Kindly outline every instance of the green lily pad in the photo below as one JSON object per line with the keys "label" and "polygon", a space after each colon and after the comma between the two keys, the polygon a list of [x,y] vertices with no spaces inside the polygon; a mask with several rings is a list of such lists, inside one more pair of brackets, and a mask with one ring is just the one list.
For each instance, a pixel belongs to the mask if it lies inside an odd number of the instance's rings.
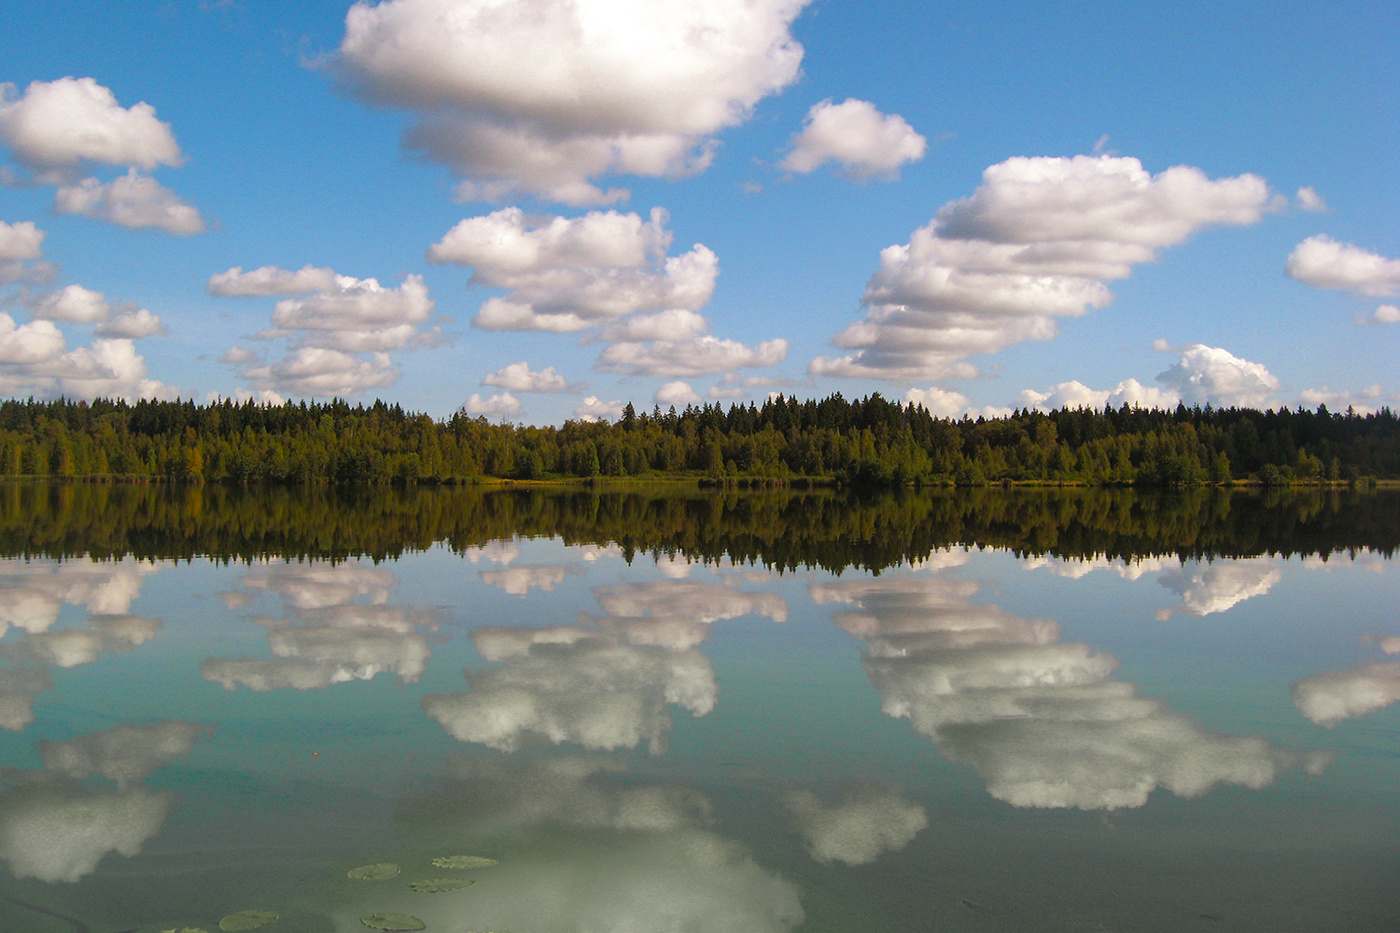
{"label": "green lily pad", "polygon": [[347,872],[347,877],[356,880],[375,881],[391,879],[400,873],[400,867],[392,863],[377,863],[357,867]]}
{"label": "green lily pad", "polygon": [[473,879],[461,878],[441,878],[416,881],[409,884],[411,890],[421,893],[439,893],[463,888],[475,883]]}
{"label": "green lily pad", "polygon": [[374,929],[389,931],[417,931],[425,929],[424,921],[410,915],[393,913],[379,913],[362,918],[361,922],[367,927]]}
{"label": "green lily pad", "polygon": [[486,857],[457,855],[432,859],[432,864],[437,867],[455,869],[471,869],[488,867],[497,864],[497,860]]}
{"label": "green lily pad", "polygon": [[228,933],[251,930],[267,926],[277,920],[279,915],[274,911],[246,910],[224,917],[219,924],[219,929]]}
{"label": "green lily pad", "polygon": [[201,928],[191,928],[187,927],[177,930],[173,928],[166,930],[160,932],[162,933],[206,933],[206,931]]}

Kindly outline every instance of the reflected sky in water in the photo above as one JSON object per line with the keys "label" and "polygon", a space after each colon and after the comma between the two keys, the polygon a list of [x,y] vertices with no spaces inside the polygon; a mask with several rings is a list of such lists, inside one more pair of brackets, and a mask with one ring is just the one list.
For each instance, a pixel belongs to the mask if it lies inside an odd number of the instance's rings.
{"label": "reflected sky in water", "polygon": [[[279,930],[348,933],[370,912],[411,912],[435,930],[589,931],[1014,930],[1124,929],[1361,930],[1400,926],[1400,614],[1394,561],[1371,551],[1316,557],[1084,559],[954,546],[882,572],[785,572],[673,554],[627,560],[621,547],[537,537],[412,552],[396,560],[276,561],[0,560],[0,930],[216,928],[220,916],[250,908],[280,911]],[[406,882],[443,875],[430,859],[459,853],[498,859],[462,891],[420,895]],[[351,882],[347,869],[384,860],[404,866],[398,881]]]}

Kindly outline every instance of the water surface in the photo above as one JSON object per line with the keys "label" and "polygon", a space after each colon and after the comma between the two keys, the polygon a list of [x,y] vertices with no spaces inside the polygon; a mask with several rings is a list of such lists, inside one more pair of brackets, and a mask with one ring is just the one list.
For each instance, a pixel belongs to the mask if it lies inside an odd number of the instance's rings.
{"label": "water surface", "polygon": [[[1400,928],[1400,617],[1396,580],[1397,496],[1004,492],[908,494],[859,500],[823,495],[260,491],[12,485],[0,490],[0,929],[33,932],[216,929],[222,916],[252,908],[279,912],[274,930],[347,933],[371,913],[412,913],[432,931],[536,931],[1379,930]],[[348,870],[392,862],[403,871],[384,881],[350,880]],[[460,890],[419,894],[408,883],[448,877],[474,881]],[[475,869],[436,868],[433,858],[487,856],[497,864]]]}

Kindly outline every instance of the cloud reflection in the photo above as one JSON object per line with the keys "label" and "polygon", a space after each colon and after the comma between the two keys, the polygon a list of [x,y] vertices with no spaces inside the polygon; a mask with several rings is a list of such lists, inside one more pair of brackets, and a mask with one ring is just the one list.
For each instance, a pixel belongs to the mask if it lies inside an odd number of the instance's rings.
{"label": "cloud reflection", "polygon": [[661,753],[671,723],[668,705],[677,705],[696,716],[706,715],[716,704],[718,690],[710,660],[696,650],[713,622],[753,614],[781,621],[787,618],[787,604],[778,596],[674,579],[593,588],[603,615],[579,613],[579,625],[541,628],[481,627],[470,635],[482,658],[503,667],[465,671],[469,692],[424,697],[422,707],[457,739],[514,752],[531,738],[556,744],[570,741],[592,751],[632,748],[645,743],[652,753]]}
{"label": "cloud reflection", "polygon": [[[1224,559],[1203,563],[1199,561],[1185,561],[1180,568],[1165,571],[1158,579],[1164,587],[1179,595],[1185,612],[1196,617],[1225,612],[1244,600],[1265,594],[1282,579],[1282,570],[1269,558],[1247,558],[1243,559]],[[1171,608],[1158,611],[1158,618],[1164,620],[1172,614]]]}
{"label": "cloud reflection", "polygon": [[[243,577],[242,585],[279,594],[290,612],[287,617],[258,616],[252,620],[267,629],[272,658],[210,658],[200,665],[203,677],[230,690],[240,686],[259,692],[283,689],[311,690],[356,680],[369,680],[382,673],[395,675],[408,684],[416,681],[424,671],[432,652],[425,632],[437,628],[439,613],[386,604],[397,581],[392,572],[345,562],[337,565],[267,565]],[[225,601],[238,606],[240,599]],[[363,597],[368,603],[352,602]]]}
{"label": "cloud reflection", "polygon": [[[1330,671],[1304,678],[1293,685],[1291,691],[1293,702],[1303,716],[1315,723],[1331,729],[1344,720],[1376,712],[1400,700],[1400,662],[1380,662],[1357,665],[1340,671]],[[1371,635],[1363,638],[1363,642],[1376,644],[1386,655],[1400,654],[1400,637]]]}
{"label": "cloud reflection", "polygon": [[[125,725],[63,741],[46,741],[39,744],[44,770],[22,774],[23,782],[0,792],[0,856],[15,877],[51,882],[76,882],[93,871],[109,852],[133,857],[164,823],[175,799],[168,792],[153,793],[139,786],[151,773],[187,753],[207,728],[190,722],[172,720],[145,725]],[[116,783],[115,793],[92,783],[93,778]]]}
{"label": "cloud reflection", "polygon": [[[548,930],[558,933],[787,933],[804,919],[795,885],[762,866],[744,846],[711,828],[709,800],[690,787],[642,782],[602,758],[564,758],[532,765],[504,762],[463,768],[450,783],[407,815],[406,830],[418,847],[437,845],[499,857],[488,878],[457,897],[374,892],[372,909],[408,911],[426,922],[429,929]],[[354,928],[370,903],[339,908],[337,929]]]}
{"label": "cloud reflection", "polygon": [[819,861],[861,865],[872,862],[885,853],[901,850],[928,825],[927,815],[923,808],[909,802],[891,791],[867,785],[859,785],[849,789],[836,802],[829,802],[808,791],[800,791],[789,796],[785,804],[793,814],[797,828],[807,842],[810,854]]}
{"label": "cloud reflection", "polygon": [[868,581],[812,585],[814,601],[854,603],[858,610],[837,614],[838,625],[867,642],[864,664],[888,715],[909,719],[916,731],[932,740],[944,753],[979,770],[992,796],[1017,806],[1104,809],[1142,806],[1152,791],[1160,786],[1181,797],[1196,797],[1220,782],[1258,788],[1272,783],[1283,769],[1296,766],[1320,767],[1324,761],[1273,748],[1261,738],[1210,733],[1158,701],[1140,695],[1133,684],[1110,678],[1117,661],[1084,645],[1059,641],[1059,626],[1052,621],[1021,619],[994,606],[971,602],[978,584],[952,579],[884,578]]}

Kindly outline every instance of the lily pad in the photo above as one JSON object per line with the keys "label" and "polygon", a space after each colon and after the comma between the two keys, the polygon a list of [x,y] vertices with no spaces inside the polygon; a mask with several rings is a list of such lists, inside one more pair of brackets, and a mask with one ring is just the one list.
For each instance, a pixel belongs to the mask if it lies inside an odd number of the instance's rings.
{"label": "lily pad", "polygon": [[160,932],[162,933],[207,933],[201,928],[191,928],[188,927],[177,930],[173,928],[166,930]]}
{"label": "lily pad", "polygon": [[463,878],[440,878],[427,880],[414,881],[409,884],[410,889],[419,893],[439,893],[463,888],[475,883],[473,879]]}
{"label": "lily pad", "polygon": [[488,867],[497,864],[497,859],[478,856],[460,855],[436,858],[431,861],[435,867],[454,869],[471,869]]}
{"label": "lily pad", "polygon": [[376,881],[390,879],[397,876],[400,872],[400,867],[392,863],[378,863],[356,867],[347,872],[347,877],[354,880]]}
{"label": "lily pad", "polygon": [[246,910],[224,917],[219,924],[219,929],[228,933],[251,930],[267,926],[277,920],[279,915],[275,912],[258,910]]}
{"label": "lily pad", "polygon": [[421,920],[410,915],[393,913],[380,913],[368,916],[361,919],[362,924],[369,928],[387,931],[417,931],[425,929],[425,923]]}

